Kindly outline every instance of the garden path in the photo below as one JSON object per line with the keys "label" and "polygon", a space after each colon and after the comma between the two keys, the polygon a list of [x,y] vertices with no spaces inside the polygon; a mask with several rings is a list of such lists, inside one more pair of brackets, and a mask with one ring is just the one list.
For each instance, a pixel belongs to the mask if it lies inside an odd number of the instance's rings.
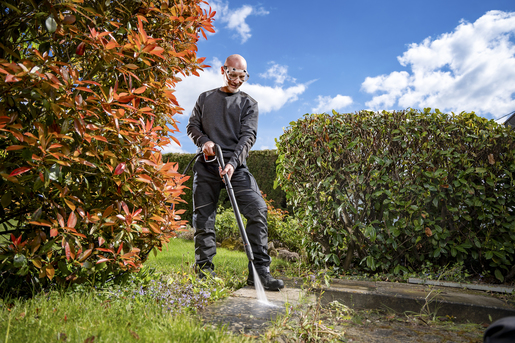
{"label": "garden path", "polygon": [[[303,310],[311,305],[322,304],[325,309],[318,312],[309,319],[314,323],[324,323],[324,327],[336,338],[336,334],[340,334],[339,341],[347,342],[482,342],[482,334],[490,322],[505,316],[515,316],[515,304],[513,296],[441,287],[382,282],[350,281],[337,280],[317,294],[307,294],[297,286],[300,280],[287,280],[285,288],[279,292],[266,292],[269,301],[278,307],[267,306],[258,302],[255,288],[245,287],[237,291],[230,297],[212,305],[202,313],[203,320],[214,325],[223,325],[234,332],[255,337],[265,334],[277,318],[283,318],[285,313],[292,310],[303,315]],[[275,342],[288,342],[294,332],[290,329],[300,320],[290,313],[289,328],[284,333],[274,336]],[[346,316],[335,316],[330,304],[334,299],[344,304],[344,308],[351,309]]]}

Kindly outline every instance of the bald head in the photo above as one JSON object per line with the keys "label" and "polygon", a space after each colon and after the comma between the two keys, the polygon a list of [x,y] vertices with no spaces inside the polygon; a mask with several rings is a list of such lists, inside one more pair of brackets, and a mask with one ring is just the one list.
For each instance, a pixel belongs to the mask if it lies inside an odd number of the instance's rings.
{"label": "bald head", "polygon": [[[246,81],[245,74],[248,79],[247,66],[247,62],[242,56],[237,54],[233,54],[226,58],[224,65],[220,69],[223,76],[223,86],[221,90],[228,93],[235,93],[239,91],[240,86]],[[235,77],[229,77],[226,73],[225,67],[233,73],[240,74]]]}
{"label": "bald head", "polygon": [[228,57],[225,61],[224,65],[230,66],[234,68],[239,69],[246,70],[247,68],[247,63],[246,61],[241,55],[237,54],[233,54]]}

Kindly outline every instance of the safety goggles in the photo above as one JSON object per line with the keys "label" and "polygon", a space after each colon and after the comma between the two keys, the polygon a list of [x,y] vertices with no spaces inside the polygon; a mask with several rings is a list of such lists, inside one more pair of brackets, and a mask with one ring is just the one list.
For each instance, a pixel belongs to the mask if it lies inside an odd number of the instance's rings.
{"label": "safety goggles", "polygon": [[230,81],[233,81],[238,80],[242,82],[246,82],[249,78],[250,76],[247,72],[246,70],[238,69],[224,65],[223,67],[225,71],[225,74]]}

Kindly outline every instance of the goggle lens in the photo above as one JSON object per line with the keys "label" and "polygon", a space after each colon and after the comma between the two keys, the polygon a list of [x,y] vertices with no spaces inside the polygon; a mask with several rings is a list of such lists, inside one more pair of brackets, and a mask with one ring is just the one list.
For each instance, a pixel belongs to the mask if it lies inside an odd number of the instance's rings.
{"label": "goggle lens", "polygon": [[225,66],[224,67],[227,78],[232,81],[239,79],[241,82],[245,82],[249,79],[250,75],[246,72],[248,71]]}

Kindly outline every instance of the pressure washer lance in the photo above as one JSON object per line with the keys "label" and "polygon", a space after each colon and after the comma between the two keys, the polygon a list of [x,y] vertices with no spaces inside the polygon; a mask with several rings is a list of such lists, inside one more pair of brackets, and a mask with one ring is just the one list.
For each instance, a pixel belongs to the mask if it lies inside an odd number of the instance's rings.
{"label": "pressure washer lance", "polygon": [[[229,179],[229,177],[226,173],[223,177],[224,179],[226,189],[233,209],[242,239],[245,251],[249,260],[249,261],[253,263],[254,259],[253,253],[250,245],[248,239],[240,213],[236,200],[232,186]],[[221,170],[225,170],[225,165],[222,151],[219,145],[215,143],[215,152],[217,160]]]}

